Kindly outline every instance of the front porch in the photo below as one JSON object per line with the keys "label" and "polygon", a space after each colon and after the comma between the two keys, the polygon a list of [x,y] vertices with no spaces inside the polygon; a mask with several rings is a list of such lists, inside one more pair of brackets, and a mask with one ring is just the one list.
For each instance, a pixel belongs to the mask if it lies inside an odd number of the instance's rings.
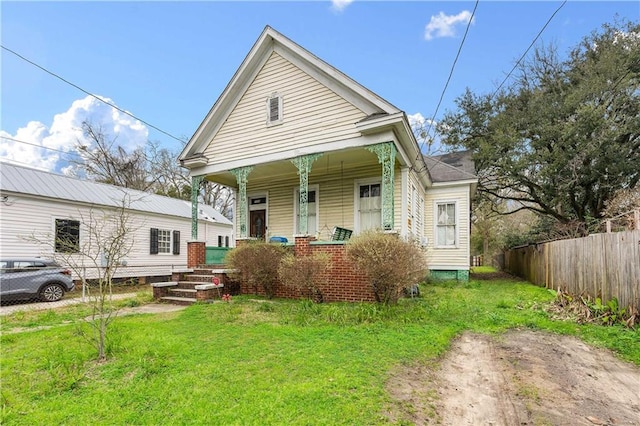
{"label": "front porch", "polygon": [[[329,240],[334,227],[350,229],[356,234],[363,230],[375,228],[398,231],[401,226],[402,206],[402,187],[407,185],[407,174],[393,142],[386,142],[377,144],[322,153],[313,153],[291,158],[243,166],[227,170],[212,171],[204,175],[193,177],[193,202],[197,201],[197,190],[201,181],[206,179],[235,189],[235,240],[254,239],[268,240],[274,236],[293,242],[295,235],[312,235],[318,240]],[[197,240],[197,234],[192,233],[192,240]],[[197,212],[195,208],[193,220],[197,220]]]}

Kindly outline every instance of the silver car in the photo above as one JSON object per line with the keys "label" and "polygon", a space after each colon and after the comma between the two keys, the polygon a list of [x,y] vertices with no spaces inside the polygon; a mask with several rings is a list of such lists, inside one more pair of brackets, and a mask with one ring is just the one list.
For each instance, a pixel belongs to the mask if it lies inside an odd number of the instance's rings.
{"label": "silver car", "polygon": [[50,302],[61,300],[65,293],[74,290],[74,283],[71,277],[71,271],[50,260],[38,257],[33,258],[0,258],[0,301],[12,300],[37,299]]}

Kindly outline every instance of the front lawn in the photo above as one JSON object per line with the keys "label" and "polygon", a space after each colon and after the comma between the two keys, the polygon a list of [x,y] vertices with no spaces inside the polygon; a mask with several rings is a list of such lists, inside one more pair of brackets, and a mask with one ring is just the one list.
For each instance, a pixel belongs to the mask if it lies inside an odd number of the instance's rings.
{"label": "front lawn", "polygon": [[[512,327],[525,327],[578,335],[593,344],[614,348],[622,357],[640,365],[640,332],[550,320],[544,308],[554,297],[549,291],[523,282],[493,280],[422,285],[420,298],[402,300],[398,306],[388,307],[371,304],[314,304],[304,301],[262,300],[236,296],[231,303],[197,304],[183,311],[158,315],[137,315],[118,318],[111,331],[110,358],[105,364],[94,363],[95,351],[77,335],[78,321],[69,321],[87,314],[81,307],[69,307],[68,311],[20,313],[2,320],[1,372],[2,424],[133,424],[140,425],[179,424],[261,425],[272,424],[389,424],[384,412],[391,402],[384,386],[390,372],[400,366],[433,361],[446,350],[452,338],[465,330],[496,334]],[[51,327],[34,331],[21,331],[41,325]]]}

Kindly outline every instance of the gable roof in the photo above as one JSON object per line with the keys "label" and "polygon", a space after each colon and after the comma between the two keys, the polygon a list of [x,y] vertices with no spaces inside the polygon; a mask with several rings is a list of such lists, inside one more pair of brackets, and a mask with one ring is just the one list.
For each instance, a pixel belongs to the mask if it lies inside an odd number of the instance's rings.
{"label": "gable roof", "polygon": [[374,117],[386,116],[404,113],[393,105],[346,75],[281,34],[267,25],[224,90],[179,156],[179,160],[197,159],[205,149],[230,114],[265,63],[273,52],[277,53],[357,107],[369,116]]}
{"label": "gable roof", "polygon": [[[117,208],[122,206],[123,197],[128,196],[131,201],[128,209],[140,212],[174,216],[191,219],[191,203],[187,201],[107,184],[93,182],[3,162],[0,162],[0,190],[80,203]],[[231,226],[232,222],[211,206],[199,203],[199,219]]]}
{"label": "gable roof", "polygon": [[434,183],[445,182],[464,181],[473,180],[477,181],[477,177],[475,174],[475,166],[472,157],[472,151],[459,151],[436,156],[424,156],[431,179]]}

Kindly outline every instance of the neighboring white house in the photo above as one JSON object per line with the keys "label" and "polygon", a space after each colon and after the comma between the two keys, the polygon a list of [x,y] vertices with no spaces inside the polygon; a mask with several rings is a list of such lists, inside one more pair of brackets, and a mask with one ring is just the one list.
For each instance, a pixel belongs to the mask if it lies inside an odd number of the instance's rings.
{"label": "neighboring white house", "polygon": [[[124,201],[132,232],[133,249],[125,259],[126,265],[119,268],[118,277],[145,277],[170,275],[172,268],[187,266],[187,243],[192,233],[192,206],[191,202],[105,184],[92,182],[2,162],[0,168],[0,255],[4,257],[29,256],[55,257],[55,250],[63,250],[55,241],[69,240],[79,248],[84,246],[90,228],[86,225],[90,218],[97,219],[121,210]],[[207,246],[224,247],[234,246],[233,224],[219,212],[210,206],[198,203],[198,219],[197,223],[199,240],[205,241]],[[88,271],[90,277],[96,272]]]}

